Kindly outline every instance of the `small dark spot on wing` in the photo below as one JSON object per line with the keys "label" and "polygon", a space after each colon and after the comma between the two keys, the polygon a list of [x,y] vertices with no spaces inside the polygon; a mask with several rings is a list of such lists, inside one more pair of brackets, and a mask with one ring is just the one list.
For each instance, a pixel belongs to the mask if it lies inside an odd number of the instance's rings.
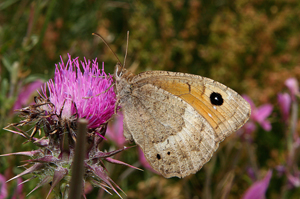
{"label": "small dark spot on wing", "polygon": [[161,157],[158,153],[157,155],[157,159],[160,160],[161,158]]}

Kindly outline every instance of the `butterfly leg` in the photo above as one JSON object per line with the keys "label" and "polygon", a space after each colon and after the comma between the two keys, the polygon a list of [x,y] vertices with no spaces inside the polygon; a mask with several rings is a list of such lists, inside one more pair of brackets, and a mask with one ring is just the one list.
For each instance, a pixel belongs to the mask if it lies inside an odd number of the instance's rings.
{"label": "butterfly leg", "polygon": [[118,104],[119,106],[120,100],[121,99],[117,99],[116,103],[115,104],[114,110],[114,114],[117,114]]}

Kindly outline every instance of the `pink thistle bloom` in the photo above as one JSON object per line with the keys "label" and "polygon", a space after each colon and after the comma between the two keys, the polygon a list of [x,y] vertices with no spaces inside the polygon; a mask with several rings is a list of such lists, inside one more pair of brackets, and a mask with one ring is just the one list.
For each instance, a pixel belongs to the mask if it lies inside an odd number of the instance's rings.
{"label": "pink thistle bloom", "polygon": [[254,123],[257,122],[264,130],[269,131],[270,131],[272,127],[270,121],[266,118],[270,116],[271,112],[272,114],[273,106],[270,104],[265,104],[257,108],[254,104],[253,102],[248,96],[244,95],[243,98],[250,104],[251,108],[251,114],[249,122],[245,124],[244,129],[246,129],[246,133],[250,134],[256,129]]}
{"label": "pink thistle bloom", "polygon": [[291,105],[291,96],[287,93],[279,93],[277,96],[277,98],[279,106],[282,116],[284,122],[287,122],[289,118],[290,109]]}
{"label": "pink thistle bloom", "polygon": [[242,198],[243,199],[266,199],[265,194],[269,185],[270,180],[272,176],[272,172],[273,171],[269,170],[263,179],[260,181],[255,182],[245,193]]}
{"label": "pink thistle bloom", "polygon": [[[39,147],[37,150],[12,153],[1,155],[0,156],[21,155],[32,157],[26,161],[25,170],[8,181],[10,181],[27,174],[34,174],[34,178],[38,178],[41,180],[32,191],[52,182],[48,196],[56,186],[62,188],[69,186],[72,173],[70,165],[72,165],[77,141],[77,119],[82,118],[88,119],[88,129],[86,133],[87,148],[84,161],[84,183],[88,182],[95,187],[99,187],[110,193],[111,190],[121,197],[117,190],[118,189],[122,191],[118,185],[114,183],[107,173],[104,162],[123,165],[137,169],[135,167],[110,157],[128,148],[124,147],[115,151],[105,152],[101,151],[99,145],[102,141],[107,129],[107,123],[114,113],[116,98],[112,85],[113,81],[112,76],[105,73],[103,68],[99,70],[97,60],[90,61],[85,59],[79,62],[78,58],[72,59],[70,55],[67,63],[62,62],[56,66],[54,80],[50,80],[45,84],[39,97],[35,97],[35,104],[29,106],[18,110],[24,119],[19,122],[8,125],[5,129],[13,133],[21,136]],[[35,124],[31,134],[18,128],[28,124]],[[40,138],[35,137],[38,131],[40,135],[44,132],[44,136]],[[61,193],[69,193],[61,189]],[[17,130],[10,129],[12,127]]]}
{"label": "pink thistle bloom", "polygon": [[121,112],[116,118],[116,120],[114,124],[112,125],[108,125],[107,131],[106,134],[113,142],[115,142],[118,147],[123,147],[126,142],[125,137],[123,135],[123,115]]}
{"label": "pink thistle bloom", "polygon": [[[102,69],[99,69],[97,59],[92,61],[84,59],[84,61],[78,61],[78,57],[72,60],[69,54],[69,59],[65,65],[63,61],[56,66],[54,81],[51,80],[47,83],[49,91],[49,97],[47,97],[45,88],[42,90],[44,99],[48,99],[55,107],[54,114],[61,115],[61,117],[66,119],[71,117],[75,114],[77,114],[79,118],[86,118],[89,122],[88,128],[95,128],[107,121],[114,113],[114,109],[116,100],[116,97],[112,87],[108,89],[112,84],[113,80],[111,75],[107,75],[104,71],[104,65],[102,65]],[[83,74],[80,70],[81,66],[83,69]]]}

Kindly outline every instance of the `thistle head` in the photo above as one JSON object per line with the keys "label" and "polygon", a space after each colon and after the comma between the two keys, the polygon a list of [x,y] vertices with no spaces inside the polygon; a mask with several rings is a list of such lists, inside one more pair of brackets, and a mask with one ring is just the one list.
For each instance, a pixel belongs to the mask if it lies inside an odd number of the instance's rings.
{"label": "thistle head", "polygon": [[[35,104],[29,106],[18,110],[24,119],[17,123],[11,124],[5,129],[22,136],[40,147],[38,150],[27,152],[22,152],[7,154],[26,155],[33,157],[25,165],[27,169],[22,173],[11,179],[30,173],[34,173],[34,176],[40,178],[41,182],[36,188],[51,182],[51,188],[49,194],[55,186],[64,187],[68,186],[71,174],[70,170],[73,160],[77,134],[77,120],[84,117],[88,122],[88,131],[86,135],[87,147],[84,164],[85,166],[84,181],[88,181],[95,186],[100,187],[108,191],[105,187],[109,187],[117,193],[115,187],[119,188],[108,176],[103,161],[131,166],[119,161],[115,160],[109,157],[124,150],[125,148],[110,152],[104,152],[100,151],[98,145],[103,140],[106,130],[108,121],[114,113],[116,101],[116,96],[112,88],[113,81],[112,76],[105,73],[103,65],[99,70],[97,60],[90,61],[90,60],[79,61],[78,58],[72,59],[70,55],[66,64],[62,61],[56,65],[54,79],[47,82],[43,87],[40,96],[35,97]],[[33,131],[29,134],[18,127],[34,123]],[[10,130],[12,126],[17,130]],[[36,137],[38,132],[39,138]]]}

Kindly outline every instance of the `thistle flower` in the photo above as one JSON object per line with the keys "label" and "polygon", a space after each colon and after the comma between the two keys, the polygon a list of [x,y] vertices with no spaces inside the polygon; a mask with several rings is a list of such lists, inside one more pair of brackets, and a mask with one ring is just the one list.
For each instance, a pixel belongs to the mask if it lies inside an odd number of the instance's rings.
{"label": "thistle flower", "polygon": [[[125,147],[115,151],[109,152],[104,152],[100,151],[98,145],[103,140],[107,127],[107,121],[113,116],[116,101],[116,97],[112,87],[113,80],[111,75],[107,75],[104,71],[104,66],[99,70],[97,60],[90,61],[85,59],[79,62],[78,58],[72,59],[70,55],[65,65],[61,57],[61,63],[56,66],[54,80],[49,80],[43,87],[39,97],[35,97],[35,104],[18,110],[25,119],[17,123],[11,124],[4,129],[22,136],[40,147],[40,148],[34,151],[29,151],[6,154],[1,156],[14,155],[26,155],[32,157],[24,166],[28,169],[9,180],[15,179],[26,174],[32,173],[34,177],[38,177],[41,181],[32,191],[52,181],[50,190],[47,197],[55,187],[68,187],[71,173],[70,171],[73,160],[77,134],[77,120],[80,118],[88,119],[87,146],[86,158],[84,162],[85,170],[83,182],[90,182],[93,186],[100,187],[106,191],[110,188],[121,197],[115,188],[117,188],[122,191],[108,176],[103,160],[112,163],[127,165],[135,169],[135,167],[109,157],[124,150]],[[36,123],[30,135],[17,127],[31,123]],[[59,190],[58,197],[65,198],[68,194],[68,190]],[[45,135],[41,138],[35,138],[36,133],[42,134],[42,128]],[[13,127],[17,130],[12,130],[8,127]],[[81,66],[83,70],[81,73]]]}

